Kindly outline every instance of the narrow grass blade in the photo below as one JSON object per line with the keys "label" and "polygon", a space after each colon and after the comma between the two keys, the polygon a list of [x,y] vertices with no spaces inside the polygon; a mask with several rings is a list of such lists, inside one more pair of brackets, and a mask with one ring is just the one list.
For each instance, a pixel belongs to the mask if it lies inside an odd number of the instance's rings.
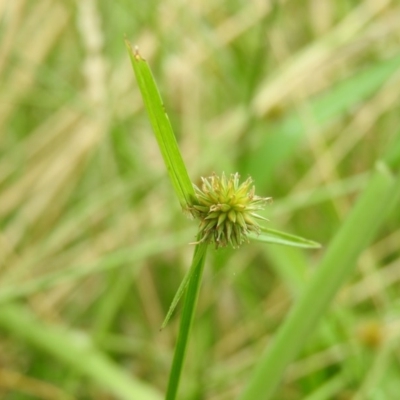
{"label": "narrow grass blade", "polygon": [[161,327],[161,330],[164,329],[171,317],[178,303],[185,291],[188,285],[200,262],[202,261],[206,247],[202,246],[200,247],[196,247],[192,264],[181,283],[174,297],[167,314],[165,318]]}
{"label": "narrow grass blade", "polygon": [[189,269],[192,271],[186,293],[181,319],[177,342],[174,355],[166,396],[165,400],[175,400],[177,393],[183,365],[185,355],[189,336],[194,315],[194,311],[196,306],[200,285],[208,244],[204,243],[199,243],[196,247],[191,268]]}
{"label": "narrow grass blade", "polygon": [[155,238],[138,243],[134,246],[117,250],[104,255],[97,261],[85,264],[78,264],[58,271],[54,271],[26,282],[20,283],[17,285],[3,285],[0,294],[0,305],[21,298],[26,297],[34,293],[45,290],[65,282],[70,282],[77,281],[91,275],[118,268],[127,263],[136,265],[131,272],[135,271],[140,267],[138,261],[150,256],[175,247],[179,244],[187,243],[187,236],[192,233],[192,230],[185,230],[184,232],[171,236]]}
{"label": "narrow grass blade", "polygon": [[262,232],[258,235],[253,233],[247,236],[252,240],[272,244],[276,244],[294,247],[307,248],[319,248],[322,246],[317,242],[283,232],[268,228],[261,227]]}
{"label": "narrow grass blade", "polygon": [[154,132],[168,172],[172,183],[182,208],[186,210],[196,199],[194,190],[177,144],[175,136],[156,84],[150,69],[146,61],[142,58],[137,49],[133,50],[129,42],[126,40],[126,44],[134,71],[149,117]]}
{"label": "narrow grass blade", "polygon": [[[382,88],[385,83],[400,67],[400,54],[396,54],[394,57],[377,62],[368,67],[361,70],[343,81],[338,83],[327,91],[316,96],[310,102],[311,113],[315,124],[322,125],[328,124],[344,115],[357,104],[370,97],[377,91]],[[249,159],[246,169],[243,174],[247,173],[257,182],[262,182],[265,176],[274,177],[273,171],[286,163],[297,149],[300,141],[305,138],[306,128],[299,115],[291,114],[281,122],[270,127],[272,134],[260,136],[265,138]],[[265,130],[264,122],[259,129]],[[254,131],[254,135],[259,134]],[[257,188],[261,188],[260,183]]]}
{"label": "narrow grass blade", "polygon": [[56,360],[69,366],[75,374],[83,374],[89,377],[99,385],[106,389],[110,394],[121,400],[161,400],[161,394],[151,386],[135,378],[132,374],[128,374],[104,354],[93,346],[87,336],[72,333],[56,327],[45,324],[35,318],[33,314],[23,307],[15,304],[2,305],[0,312],[0,326],[2,331],[7,331],[19,338],[30,345],[48,353]]}
{"label": "narrow grass blade", "polygon": [[374,172],[366,188],[361,194],[357,203],[328,248],[326,253],[312,279],[299,299],[294,305],[290,313],[276,335],[274,340],[261,357],[243,393],[238,399],[243,400],[266,400],[271,399],[288,365],[298,354],[314,331],[319,321],[325,313],[336,292],[351,274],[355,267],[357,258],[375,234],[394,205],[400,198],[400,177],[394,178],[383,164],[378,169]]}

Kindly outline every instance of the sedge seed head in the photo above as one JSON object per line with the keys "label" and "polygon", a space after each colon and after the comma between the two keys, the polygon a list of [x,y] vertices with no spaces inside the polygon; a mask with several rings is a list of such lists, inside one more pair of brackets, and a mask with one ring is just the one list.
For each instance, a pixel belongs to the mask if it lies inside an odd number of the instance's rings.
{"label": "sedge seed head", "polygon": [[255,212],[262,210],[271,199],[270,197],[265,198],[255,195],[255,189],[253,185],[253,181],[250,177],[240,185],[240,177],[238,173],[232,174],[227,178],[223,172],[221,177],[214,174],[207,178],[202,178],[202,183],[201,188],[194,185],[195,192],[197,197],[197,204],[192,205],[191,210],[192,215],[200,220],[199,230],[200,234],[200,242],[204,242],[215,243],[217,248],[229,245],[237,249],[244,241],[247,241],[247,235],[252,232],[259,234],[260,230],[257,220],[267,220]]}

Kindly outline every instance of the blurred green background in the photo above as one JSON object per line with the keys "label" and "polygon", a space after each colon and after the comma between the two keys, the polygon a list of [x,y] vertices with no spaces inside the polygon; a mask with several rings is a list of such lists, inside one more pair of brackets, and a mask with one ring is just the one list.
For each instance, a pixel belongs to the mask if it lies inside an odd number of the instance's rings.
{"label": "blurred green background", "polygon": [[[123,40],[125,35],[149,62],[159,86],[191,178],[196,184],[203,175],[237,172],[254,177],[257,194],[275,198],[264,214],[270,219],[269,226],[321,242],[326,247],[340,227],[379,159],[400,144],[400,3],[393,0],[209,1],[53,0],[3,0],[0,9],[0,398],[10,400],[43,399],[161,399],[168,379],[179,320],[179,309],[165,330],[158,330],[191,259],[197,224],[181,214],[147,118]],[[225,249],[209,253],[181,389],[181,399],[231,400],[240,393],[259,355],[287,314],[324,253],[251,243],[238,250]],[[400,336],[400,213],[394,213],[358,262],[356,273],[337,297],[314,337],[304,338],[306,348],[290,367],[275,399],[281,400],[308,399],[398,399],[400,376],[400,349],[394,345]]]}

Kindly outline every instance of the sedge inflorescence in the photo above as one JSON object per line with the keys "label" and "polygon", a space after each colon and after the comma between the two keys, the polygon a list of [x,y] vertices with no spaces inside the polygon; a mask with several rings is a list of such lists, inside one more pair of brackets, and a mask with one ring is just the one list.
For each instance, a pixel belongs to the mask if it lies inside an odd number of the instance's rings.
{"label": "sedge inflorescence", "polygon": [[246,240],[249,233],[253,232],[259,234],[261,229],[256,219],[267,220],[255,212],[262,210],[271,199],[270,197],[265,198],[255,195],[255,189],[253,185],[253,181],[250,177],[241,184],[239,173],[231,174],[228,179],[223,172],[222,178],[214,174],[207,178],[202,178],[202,183],[201,188],[194,185],[198,203],[193,205],[191,209],[192,214],[200,220],[199,230],[200,238],[200,242],[204,242],[215,243],[216,247],[226,247],[229,243],[232,247],[237,248]]}

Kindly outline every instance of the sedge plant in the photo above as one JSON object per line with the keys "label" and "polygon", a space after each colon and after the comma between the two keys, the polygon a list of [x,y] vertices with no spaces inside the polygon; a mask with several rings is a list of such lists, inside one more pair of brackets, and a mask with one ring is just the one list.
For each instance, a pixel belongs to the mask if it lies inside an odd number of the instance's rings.
{"label": "sedge plant", "polygon": [[192,184],[181,154],[158,89],[148,64],[136,48],[132,48],[126,40],[127,47],[137,82],[171,182],[184,213],[199,221],[199,228],[195,245],[192,264],[177,291],[162,326],[165,327],[181,297],[185,295],[179,331],[166,394],[166,400],[176,399],[187,346],[196,306],[208,245],[213,245],[216,249],[227,246],[238,248],[245,242],[252,240],[276,244],[306,248],[319,248],[319,243],[261,226],[259,221],[267,220],[257,213],[271,201],[271,197],[256,196],[253,181],[250,177],[241,183],[239,173],[219,176],[215,174],[209,177],[203,177],[201,187]]}
{"label": "sedge plant", "polygon": [[[227,246],[238,248],[244,242],[255,240],[266,243],[307,248],[320,248],[318,243],[268,228],[258,222],[264,219],[257,213],[269,202],[271,198],[257,196],[250,177],[240,184],[239,173],[202,178],[202,187],[197,187],[191,183],[157,87],[146,61],[127,43],[132,64],[146,108],[172,183],[184,212],[199,220],[199,228],[192,263],[173,300],[163,324],[165,326],[181,297],[185,294],[179,331],[165,399],[172,400],[177,398],[178,387],[198,296],[207,249],[211,243],[217,248]],[[272,341],[261,355],[238,400],[265,400],[272,399],[288,365],[295,359],[325,314],[336,293],[353,271],[358,257],[372,239],[400,198],[400,141],[397,141],[388,151],[382,161],[378,162],[357,202],[347,217],[345,222],[330,243],[316,271],[308,282]]]}

